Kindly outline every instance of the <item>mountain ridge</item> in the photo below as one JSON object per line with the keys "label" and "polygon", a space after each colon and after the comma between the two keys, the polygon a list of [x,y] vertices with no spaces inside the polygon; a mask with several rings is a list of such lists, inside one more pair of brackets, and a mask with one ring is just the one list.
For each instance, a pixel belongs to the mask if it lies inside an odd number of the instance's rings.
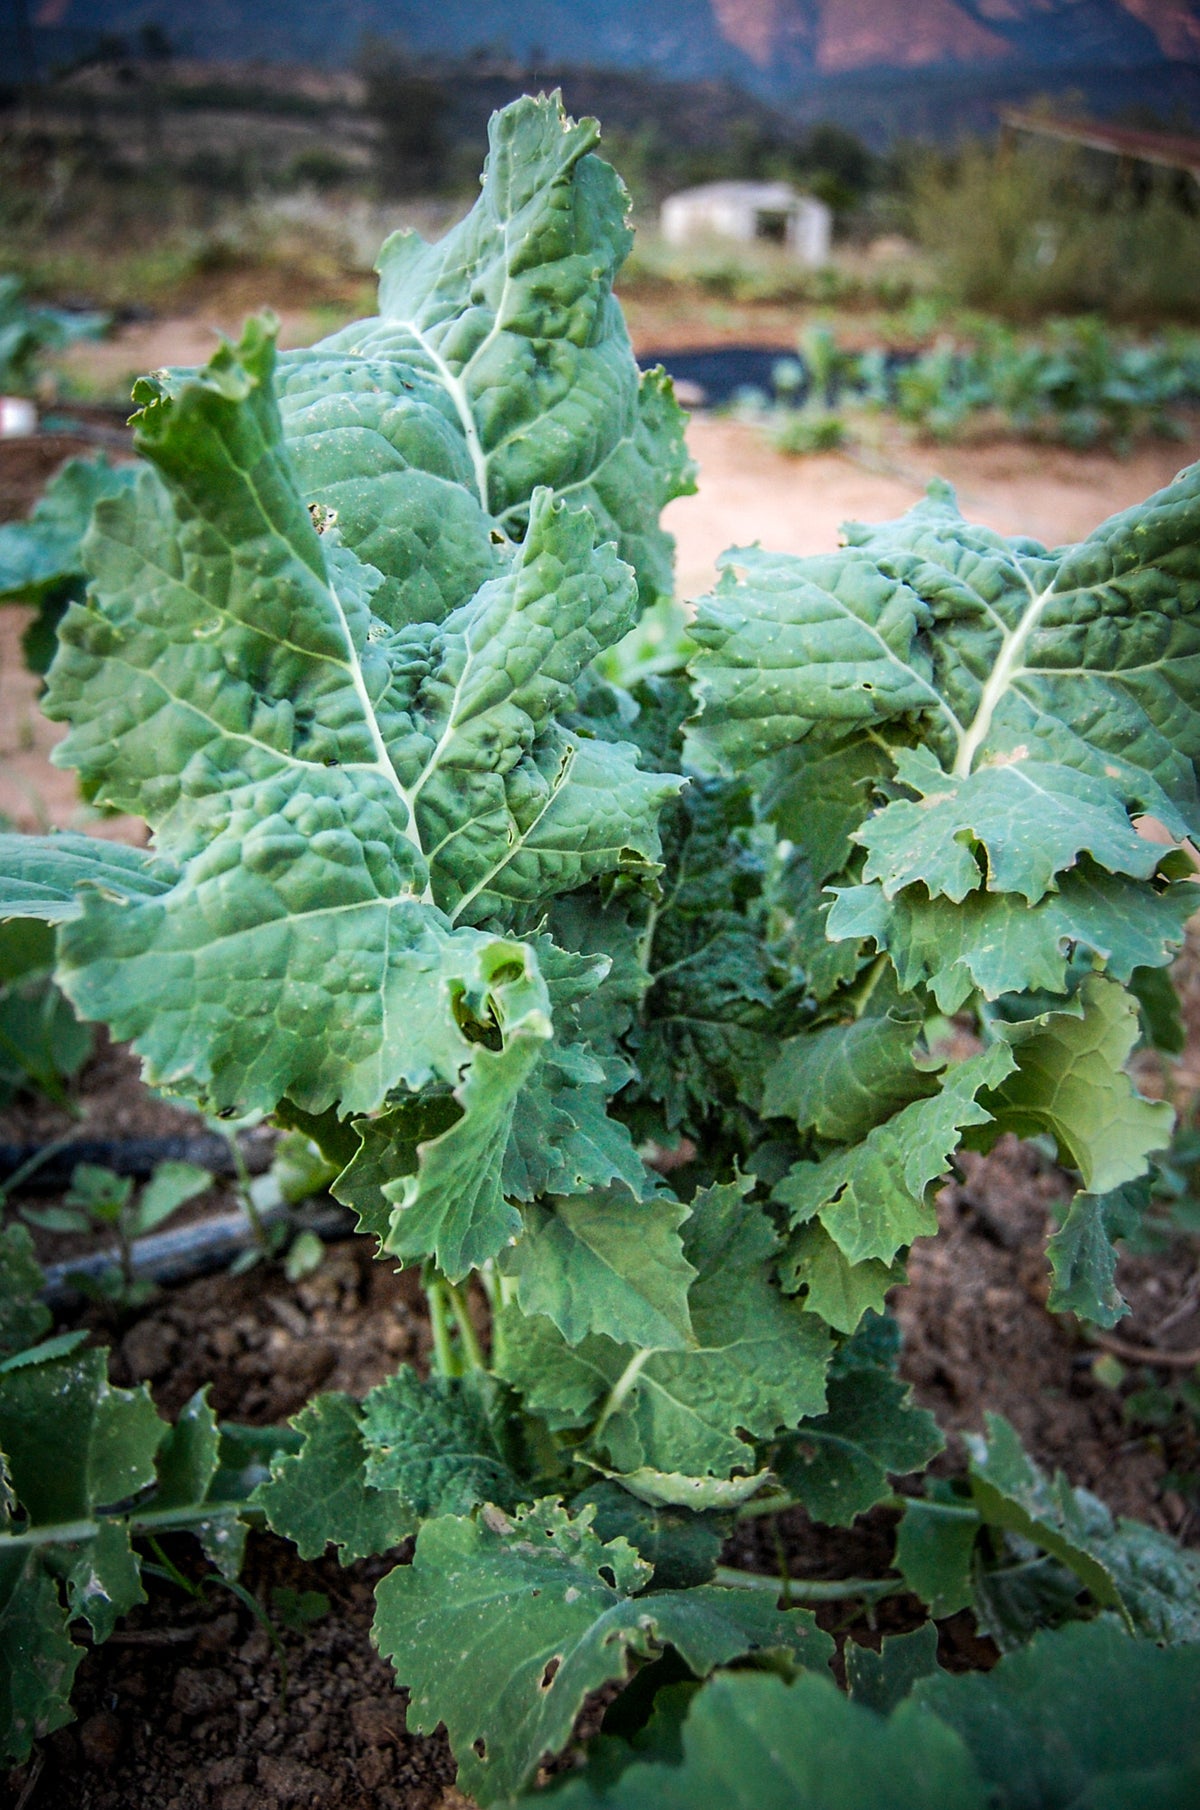
{"label": "mountain ridge", "polygon": [[33,22],[43,68],[86,53],[103,34],[133,37],[147,24],[165,28],[173,43],[192,56],[339,67],[352,63],[371,35],[402,43],[416,59],[465,57],[485,48],[523,63],[535,81],[539,67],[570,65],[631,69],[685,81],[725,80],[799,117],[819,111],[825,96],[837,96],[837,112],[853,112],[859,95],[884,94],[880,79],[894,72],[899,87],[889,106],[890,130],[903,129],[902,94],[910,88],[935,117],[938,91],[962,95],[976,78],[981,94],[1018,101],[1040,91],[1078,88],[1084,102],[1109,112],[1136,101],[1200,112],[1200,0],[569,0],[524,0],[518,13],[506,0],[413,0],[345,0],[335,9],[294,0],[174,0],[168,9],[163,0],[33,0]]}

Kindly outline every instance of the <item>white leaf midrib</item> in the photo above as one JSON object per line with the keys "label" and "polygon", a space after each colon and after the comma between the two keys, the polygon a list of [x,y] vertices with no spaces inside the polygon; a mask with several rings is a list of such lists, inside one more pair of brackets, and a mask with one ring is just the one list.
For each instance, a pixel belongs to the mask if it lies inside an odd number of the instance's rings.
{"label": "white leaf midrib", "polygon": [[505,216],[501,225],[501,259],[504,272],[500,296],[497,302],[490,328],[456,376],[453,371],[416,320],[400,318],[395,323],[410,333],[432,364],[454,406],[462,428],[473,470],[478,499],[485,514],[490,514],[488,456],[482,444],[465,381],[476,360],[494,343],[500,334],[509,296],[512,274],[509,236],[510,216]]}
{"label": "white leaf midrib", "polygon": [[952,774],[963,779],[970,775],[975,757],[990,731],[996,711],[1005,695],[1026,670],[1022,663],[1027,645],[1055,591],[1054,577],[1041,592],[1034,592],[1022,570],[1021,575],[1029,592],[1029,600],[1017,621],[1004,635],[990,673],[983,687],[974,717],[960,738]]}
{"label": "white leaf midrib", "polygon": [[261,494],[252,472],[236,460],[230,451],[230,463],[241,476],[256,504],[262,521],[270,536],[282,546],[288,559],[297,561],[321,583],[335,613],[345,652],[345,658],[339,662],[349,674],[375,755],[374,762],[361,762],[361,770],[375,770],[404,805],[405,813],[404,835],[416,850],[426,868],[426,882],[421,897],[421,903],[434,904],[431,879],[417,824],[413,802],[397,774],[381,731],[343,604],[331,579],[318,541],[322,569],[320,574],[312,568],[276,523]]}

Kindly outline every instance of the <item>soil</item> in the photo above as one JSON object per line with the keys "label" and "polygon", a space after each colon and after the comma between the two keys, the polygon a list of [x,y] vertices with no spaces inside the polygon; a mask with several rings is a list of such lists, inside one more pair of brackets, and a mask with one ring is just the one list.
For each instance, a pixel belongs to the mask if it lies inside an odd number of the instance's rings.
{"label": "soil", "polygon": [[[444,1739],[406,1734],[402,1698],[369,1641],[372,1588],[389,1562],[302,1564],[284,1542],[252,1536],[243,1583],[275,1625],[291,1670],[286,1703],[273,1645],[247,1605],[215,1586],[196,1599],[158,1579],[112,1640],[84,1656],[76,1693],[77,1718],[7,1782],[19,1810],[247,1810],[257,1805],[317,1810],[430,1810],[462,1805]],[[1196,1425],[1184,1415],[1149,1428],[1124,1412],[1128,1395],[1164,1373],[1130,1360],[1123,1370],[1071,1320],[1048,1314],[1043,1246],[1066,1180],[1035,1148],[1006,1142],[986,1159],[968,1157],[940,1199],[941,1236],[919,1242],[893,1304],[905,1334],[904,1375],[951,1436],[942,1469],[962,1467],[961,1433],[981,1429],[985,1409],[1007,1414],[1039,1462],[1092,1489],[1114,1508],[1200,1544],[1200,1513],[1185,1480],[1200,1472]],[[111,1346],[115,1382],[147,1381],[164,1413],[172,1414],[205,1382],[220,1416],[266,1426],[287,1418],[320,1388],[363,1393],[403,1360],[424,1364],[430,1340],[414,1278],[371,1260],[365,1239],[332,1246],[315,1274],[293,1284],[275,1267],[177,1285],[125,1319],[92,1306],[82,1321]],[[838,455],[789,464],[740,423],[693,420],[690,441],[702,464],[701,496],[672,505],[668,520],[680,539],[681,593],[694,595],[712,581],[712,556],[731,541],[755,538],[803,552],[833,547],[838,519],[895,515],[919,495],[923,473],[867,470]],[[980,519],[1054,540],[1071,538],[1163,482],[1200,447],[1144,450],[1122,464],[1096,456],[1003,447],[943,450],[937,459]],[[0,612],[4,808],[26,827],[83,822],[69,780],[45,762],[58,730],[37,725],[36,689],[16,660],[17,611]],[[1121,1260],[1118,1280],[1133,1309],[1117,1330],[1129,1347],[1180,1351],[1200,1345],[1200,1244],[1194,1240]],[[142,1090],[132,1057],[101,1039],[74,1096],[88,1135],[154,1135],[198,1122]],[[847,1531],[817,1527],[798,1511],[776,1521],[788,1567],[798,1579],[880,1575],[889,1565],[894,1514],[878,1509]],[[864,1620],[848,1603],[825,1606],[820,1618],[842,1636],[866,1639],[911,1623],[912,1604],[893,1598]],[[965,1615],[940,1625],[942,1659],[955,1667],[986,1665],[996,1656]],[[31,1102],[0,1114],[0,1142],[52,1136],[73,1122]],[[772,1526],[757,1521],[740,1529],[726,1560],[773,1571],[779,1558]],[[1200,964],[1190,959],[1180,969],[1192,1036],[1176,1079],[1200,1080]],[[330,1605],[310,1626],[289,1627],[277,1591],[321,1591]],[[41,482],[52,462],[50,448],[27,442],[26,490]],[[195,1551],[182,1535],[166,1545],[172,1561],[194,1580],[203,1574]],[[0,502],[14,494],[16,458],[0,459]],[[137,826],[112,822],[94,827],[129,836]]]}
{"label": "soil", "polygon": [[[261,1621],[227,1591],[210,1588],[200,1601],[155,1584],[150,1605],[133,1613],[103,1649],[85,1656],[74,1695],[79,1720],[45,1742],[43,1767],[23,1810],[69,1810],[247,1810],[281,1806],[316,1810],[451,1810],[468,1802],[454,1789],[455,1765],[444,1737],[410,1737],[405,1730],[402,1698],[393,1687],[390,1668],[369,1644],[374,1585],[390,1564],[381,1559],[342,1571],[332,1559],[303,1564],[281,1542],[250,1536],[242,1583],[270,1608],[289,1671],[285,1698],[277,1652]],[[319,1592],[327,1606],[312,1625],[289,1629],[280,1616],[278,1592]],[[174,1542],[172,1560],[187,1566],[187,1554]]]}

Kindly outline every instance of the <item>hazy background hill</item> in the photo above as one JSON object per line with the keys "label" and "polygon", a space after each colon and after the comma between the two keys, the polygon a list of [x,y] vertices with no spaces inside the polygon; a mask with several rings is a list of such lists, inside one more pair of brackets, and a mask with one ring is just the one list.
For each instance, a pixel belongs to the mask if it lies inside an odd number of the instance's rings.
{"label": "hazy background hill", "polygon": [[[730,82],[797,118],[839,118],[879,142],[899,132],[946,133],[983,124],[995,102],[1070,87],[1094,110],[1111,114],[1140,103],[1164,113],[1200,119],[1200,8],[1187,0],[525,0],[520,9],[500,0],[350,0],[336,6],[291,0],[138,0],[16,0],[29,12],[36,54],[44,68],[88,54],[105,35],[135,36],[146,25],[163,29],[179,52],[220,61],[260,59],[329,68],[353,64],[366,37],[386,37],[420,58],[459,59],[478,54],[525,68],[580,66],[635,71],[679,81]],[[6,65],[19,63],[22,48],[10,24],[4,49]]]}

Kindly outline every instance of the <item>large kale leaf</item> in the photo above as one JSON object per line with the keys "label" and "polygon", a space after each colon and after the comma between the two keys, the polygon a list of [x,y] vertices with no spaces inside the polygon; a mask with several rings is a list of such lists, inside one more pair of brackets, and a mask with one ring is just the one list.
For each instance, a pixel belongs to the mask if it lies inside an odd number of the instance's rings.
{"label": "large kale leaf", "polygon": [[15,914],[60,918],[60,977],[79,1011],[135,1043],[149,1080],[221,1110],[287,1110],[298,1121],[399,1111],[382,1217],[396,1207],[393,1247],[405,1258],[431,1253],[454,1274],[497,1253],[522,1227],[506,1197],[646,1184],[629,1136],[604,1110],[628,1069],[579,1034],[574,1001],[600,982],[608,962],[576,962],[533,933],[556,897],[604,876],[641,883],[659,864],[658,814],[681,782],[643,769],[633,745],[568,726],[580,675],[637,620],[640,582],[618,549],[639,561],[644,596],[666,580],[670,545],[654,526],[664,497],[688,479],[677,410],[660,380],[640,380],[610,286],[627,241],[624,191],[591,152],[596,128],[567,121],[556,101],[522,102],[497,117],[482,196],[470,216],[435,247],[399,238],[384,249],[381,315],[309,352],[276,357],[270,319],[255,321],[200,372],[161,372],[138,383],[137,447],[147,466],[97,509],[84,549],[91,591],[64,621],[46,708],[71,728],[58,753],[96,803],[142,815],[154,829],[154,852],[115,860],[107,843],[5,838],[2,854]]}
{"label": "large kale leaf", "polygon": [[[944,484],[897,523],[849,529],[844,552],[809,560],[746,550],[727,555],[724,578],[696,621],[703,740],[729,761],[768,761],[765,791],[775,820],[796,822],[815,791],[835,797],[838,833],[867,851],[848,877],[859,882],[828,919],[831,936],[872,940],[889,954],[905,985],[933,984],[945,1009],[954,1010],[974,985],[989,998],[1033,985],[1069,990],[1061,952],[1075,947],[1125,980],[1134,965],[1163,965],[1179,941],[1186,900],[1171,899],[1176,873],[1161,849],[1137,836],[1133,820],[1150,812],[1178,838],[1200,825],[1196,765],[1200,750],[1200,589],[1200,467],[1193,466],[1145,504],[1113,517],[1078,545],[1052,550],[966,523]],[[1135,953],[1128,924],[1135,895],[1155,917]],[[879,808],[869,813],[869,781],[877,787]],[[829,786],[828,768],[846,775],[846,784]],[[817,879],[839,874],[836,860]]]}
{"label": "large kale leaf", "polygon": [[524,535],[534,491],[543,484],[587,507],[601,531],[636,568],[644,604],[671,591],[671,540],[657,523],[663,505],[695,484],[682,439],[682,416],[661,372],[639,375],[611,283],[631,244],[625,191],[611,168],[591,154],[600,136],[595,120],[568,121],[557,99],[525,98],[494,117],[479,200],[465,219],[433,245],[409,230],[394,234],[381,250],[379,313],[281,361],[280,396],[290,453],[305,497],[336,511],[344,542],[384,574],[376,612],[390,624],[441,619],[458,601],[442,574],[469,570],[478,585],[493,568],[496,540]]}

